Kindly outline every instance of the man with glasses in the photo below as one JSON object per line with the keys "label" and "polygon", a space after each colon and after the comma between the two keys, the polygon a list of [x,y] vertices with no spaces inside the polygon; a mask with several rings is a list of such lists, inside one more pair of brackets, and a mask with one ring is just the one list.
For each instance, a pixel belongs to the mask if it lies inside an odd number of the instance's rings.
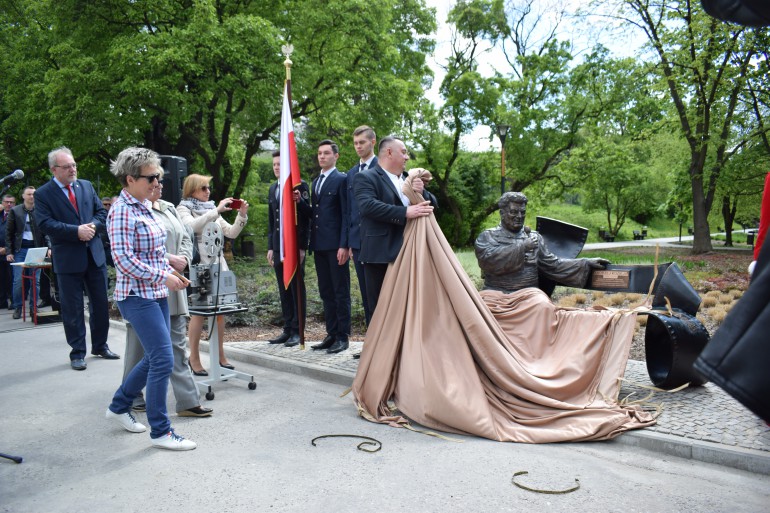
{"label": "man with glasses", "polygon": [[2,211],[0,211],[0,308],[4,308],[13,309],[12,289],[13,283],[12,272],[10,264],[7,260],[6,253],[6,226],[11,214],[11,209],[16,205],[16,201],[13,195],[8,194],[2,197]]}
{"label": "man with glasses", "polygon": [[[14,207],[11,211],[6,228],[6,259],[9,263],[24,262],[29,248],[42,247],[48,245],[36,222],[36,213],[34,196],[35,186],[26,186],[22,194],[22,204]],[[40,269],[25,269],[19,266],[14,266],[13,273],[13,304],[14,310],[13,319],[21,319],[23,303],[22,299],[23,295],[22,288],[28,291],[27,295],[30,312],[33,310],[35,298],[40,295]],[[31,277],[34,272],[36,287],[34,294],[31,288],[31,282],[24,282],[23,276]]]}
{"label": "man with glasses", "polygon": [[75,370],[86,370],[86,336],[83,291],[85,286],[89,299],[91,354],[106,359],[121,358],[109,349],[107,342],[109,323],[107,293],[107,274],[104,248],[97,231],[103,230],[106,223],[107,212],[90,182],[77,178],[77,166],[71,151],[64,146],[51,151],[48,156],[49,165],[53,176],[52,180],[39,188],[35,194],[37,224],[51,240],[53,267],[57,277],[61,306],[61,313],[67,340],[72,349],[70,353],[71,367]]}

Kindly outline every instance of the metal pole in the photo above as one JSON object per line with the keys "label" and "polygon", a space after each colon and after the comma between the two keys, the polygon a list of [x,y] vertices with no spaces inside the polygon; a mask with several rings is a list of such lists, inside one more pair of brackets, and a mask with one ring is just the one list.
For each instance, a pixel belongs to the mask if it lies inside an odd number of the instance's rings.
{"label": "metal pole", "polygon": [[505,189],[506,174],[505,167],[505,148],[504,144],[505,140],[505,137],[502,137],[501,140],[501,196],[506,192]]}
{"label": "metal pole", "polygon": [[508,131],[510,129],[510,125],[498,124],[493,127],[498,136],[500,140],[501,144],[501,197],[506,191],[506,182],[505,155],[505,142]]}

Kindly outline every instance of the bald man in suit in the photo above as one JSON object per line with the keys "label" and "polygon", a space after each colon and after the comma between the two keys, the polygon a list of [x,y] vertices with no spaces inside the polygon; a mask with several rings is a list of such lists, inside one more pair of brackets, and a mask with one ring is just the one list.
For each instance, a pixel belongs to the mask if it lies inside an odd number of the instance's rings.
{"label": "bald man in suit", "polygon": [[378,150],[378,164],[373,168],[357,175],[354,183],[355,195],[361,217],[361,245],[360,258],[364,265],[364,269],[369,307],[374,315],[388,265],[395,260],[399,253],[403,242],[403,234],[407,219],[428,216],[435,208],[435,197],[424,189],[424,182],[420,180],[413,180],[413,190],[424,197],[426,201],[410,206],[406,197],[401,191],[404,181],[404,172],[409,155],[402,139],[390,135],[381,140]]}

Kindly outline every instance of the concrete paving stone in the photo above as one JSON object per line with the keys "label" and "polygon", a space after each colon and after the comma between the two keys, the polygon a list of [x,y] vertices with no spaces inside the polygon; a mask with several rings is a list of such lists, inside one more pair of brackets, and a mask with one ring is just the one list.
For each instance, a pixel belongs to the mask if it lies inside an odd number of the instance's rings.
{"label": "concrete paving stone", "polygon": [[[699,387],[689,387],[677,392],[654,391],[648,400],[650,409],[661,408],[656,425],[626,433],[615,439],[618,443],[640,447],[666,454],[726,465],[770,475],[770,427],[717,386],[708,383]],[[351,357],[362,350],[363,342],[351,342],[349,350],[331,356],[324,351],[314,351],[309,347],[318,341],[306,341],[304,349],[269,344],[265,341],[226,342],[228,357],[233,360],[245,362],[346,386],[351,386],[359,363]],[[631,401],[647,397],[652,388],[645,362],[629,360],[618,398],[630,397]],[[207,342],[201,341],[202,349],[207,350]]]}
{"label": "concrete paving stone", "polygon": [[[770,453],[770,428],[726,393],[711,383],[698,387],[690,387],[676,393],[656,392],[648,399],[650,403],[663,405],[656,425],[644,430],[696,440],[713,442]],[[307,342],[305,350],[268,344],[264,341],[227,343],[227,346],[255,355],[270,355],[289,364],[293,362],[305,362],[336,373],[341,373],[351,384],[357,368],[357,360],[352,359],[352,354],[360,351],[363,343],[353,341],[349,350],[331,356],[322,351],[313,351],[308,347],[313,343]],[[630,401],[642,398],[651,392],[645,387],[651,387],[645,362],[629,361],[619,397],[631,396]]]}

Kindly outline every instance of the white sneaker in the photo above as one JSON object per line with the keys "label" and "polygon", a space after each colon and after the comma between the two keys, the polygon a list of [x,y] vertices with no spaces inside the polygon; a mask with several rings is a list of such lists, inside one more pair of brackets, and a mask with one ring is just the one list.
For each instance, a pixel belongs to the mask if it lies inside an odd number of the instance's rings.
{"label": "white sneaker", "polygon": [[146,426],[136,421],[136,420],[131,413],[118,414],[113,412],[108,408],[105,415],[106,418],[114,420],[126,430],[130,432],[137,433],[146,432]]}
{"label": "white sneaker", "polygon": [[195,442],[186,439],[176,434],[171,430],[165,435],[159,438],[152,439],[152,444],[154,447],[171,450],[179,451],[192,450],[198,446]]}

